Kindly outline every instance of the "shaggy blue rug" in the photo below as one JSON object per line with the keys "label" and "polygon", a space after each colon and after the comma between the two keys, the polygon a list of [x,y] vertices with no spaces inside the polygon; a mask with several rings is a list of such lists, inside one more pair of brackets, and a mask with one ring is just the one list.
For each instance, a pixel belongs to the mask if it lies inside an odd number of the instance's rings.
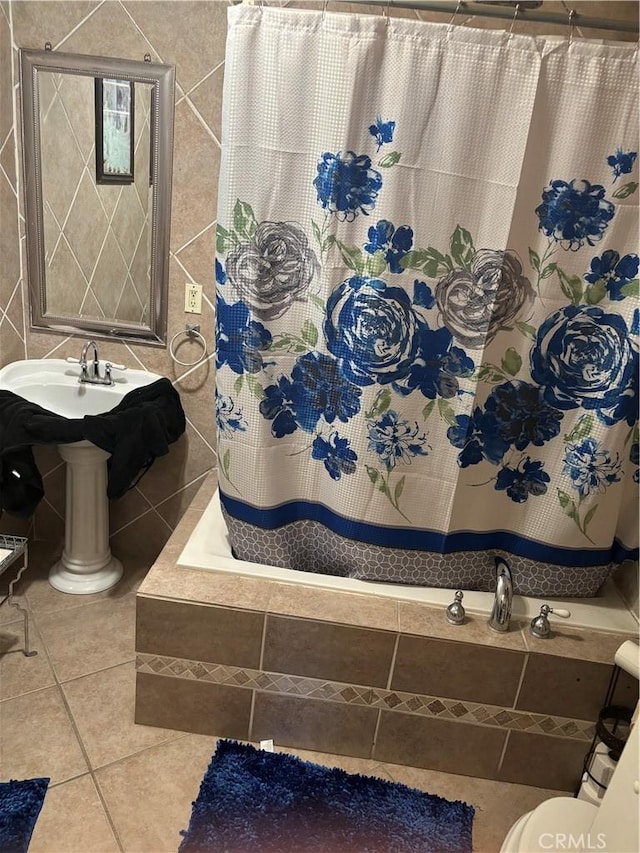
{"label": "shaggy blue rug", "polygon": [[36,778],[31,780],[17,781],[13,780],[0,784],[0,852],[5,853],[26,853],[39,814],[42,807],[50,778]]}
{"label": "shaggy blue rug", "polygon": [[271,753],[232,741],[221,740],[203,779],[179,853],[268,853],[303,853],[307,851],[327,853],[465,853],[472,850],[473,807],[459,801],[454,802],[401,785],[366,776],[349,774],[340,769],[323,767],[286,754]]}

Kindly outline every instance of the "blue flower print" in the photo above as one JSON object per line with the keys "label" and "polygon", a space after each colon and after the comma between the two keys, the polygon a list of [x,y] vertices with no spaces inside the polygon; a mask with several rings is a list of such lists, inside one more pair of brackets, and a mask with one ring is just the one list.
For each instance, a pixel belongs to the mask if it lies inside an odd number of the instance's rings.
{"label": "blue flower print", "polygon": [[628,174],[632,171],[634,163],[637,157],[637,152],[631,151],[625,152],[619,147],[614,154],[607,157],[607,163],[612,169],[614,184],[618,177],[624,174]]}
{"label": "blue flower print", "polygon": [[247,424],[243,416],[242,409],[236,407],[233,399],[229,396],[222,395],[216,390],[215,394],[216,416],[217,426],[220,434],[228,438],[232,438],[236,432],[246,432]]}
{"label": "blue flower print", "polygon": [[380,250],[384,251],[386,259],[390,272],[397,274],[404,272],[399,261],[411,250],[413,243],[413,231],[409,226],[403,225],[395,229],[392,223],[386,220],[380,220],[376,226],[369,227],[368,232],[369,242],[363,247],[370,255]]}
{"label": "blue flower print", "polygon": [[215,272],[216,282],[220,285],[225,285],[227,281],[227,276],[223,266],[221,262],[216,258],[215,263]]}
{"label": "blue flower print", "polygon": [[540,496],[546,493],[550,477],[543,469],[543,463],[539,461],[534,461],[527,457],[519,462],[516,468],[505,466],[498,473],[495,485],[496,491],[505,490],[508,496],[516,503],[522,503],[528,500],[529,495]]}
{"label": "blue flower print", "polygon": [[462,449],[457,459],[459,467],[463,468],[480,463],[484,458],[493,464],[499,464],[509,448],[509,443],[498,434],[498,425],[493,413],[484,412],[480,407],[476,407],[471,416],[465,415],[457,415],[454,424],[447,429],[447,438],[453,446]]}
{"label": "blue flower print", "polygon": [[578,491],[581,499],[595,492],[604,493],[609,486],[620,481],[621,471],[621,462],[617,453],[614,459],[610,451],[602,448],[601,444],[593,437],[587,437],[582,442],[567,445],[562,472],[571,478],[573,487]]}
{"label": "blue flower print", "polygon": [[539,229],[548,236],[560,243],[563,248],[577,251],[586,241],[591,247],[601,238],[608,224],[614,216],[615,206],[604,197],[605,189],[600,185],[591,185],[588,181],[575,179],[568,183],[562,180],[554,180],[542,192],[542,203],[535,211],[539,218]]}
{"label": "blue flower print", "polygon": [[413,304],[428,309],[434,308],[436,300],[431,289],[427,283],[420,280],[414,280],[414,289]]}
{"label": "blue flower print", "polygon": [[457,396],[459,388],[458,377],[468,375],[474,370],[474,363],[461,348],[452,346],[453,338],[450,331],[445,327],[434,330],[430,329],[426,322],[421,320],[418,325],[417,339],[418,343],[416,355],[406,376],[392,384],[395,391],[405,396],[417,389],[428,399],[434,399],[438,396],[448,399]]}
{"label": "blue flower print", "polygon": [[350,449],[348,439],[339,437],[338,433],[334,431],[329,437],[328,441],[318,435],[313,443],[312,459],[323,461],[325,468],[333,480],[340,480],[342,474],[348,475],[354,473],[356,469],[357,454]]}
{"label": "blue flower print", "polygon": [[605,282],[609,298],[614,301],[623,300],[622,287],[638,276],[639,260],[638,254],[632,253],[626,255],[621,258],[618,252],[614,250],[606,250],[601,257],[596,257],[592,259],[589,272],[584,275],[585,280],[593,284],[601,280]]}
{"label": "blue flower print", "polygon": [[[640,445],[637,441],[631,445],[629,461],[630,461],[632,465],[636,466],[640,465]],[[638,483],[640,479],[640,470],[637,466],[636,468],[633,474],[633,478],[634,482]]]}
{"label": "blue flower print", "polygon": [[318,200],[324,209],[336,214],[339,219],[351,222],[361,212],[367,215],[375,206],[378,194],[382,187],[382,175],[371,167],[371,159],[366,155],[358,155],[348,150],[344,155],[325,152],[317,166],[318,175],[313,182],[317,192]]}
{"label": "blue flower print", "polygon": [[342,370],[349,380],[361,386],[371,385],[375,382],[386,384],[406,376],[417,354],[419,319],[413,310],[409,296],[403,289],[387,286],[384,280],[355,275],[342,283],[330,296],[327,302],[327,313],[324,325],[324,333],[328,349],[339,359]]}
{"label": "blue flower print", "polygon": [[264,367],[261,351],[269,348],[272,341],[271,333],[260,323],[251,320],[248,307],[241,301],[228,305],[219,294],[216,301],[216,337],[217,341],[216,366],[218,370],[226,364],[236,373],[241,375],[246,372],[251,373],[258,373]]}
{"label": "blue flower print", "polygon": [[291,400],[299,425],[307,431],[313,431],[321,415],[329,425],[337,419],[345,423],[360,411],[360,403],[361,389],[347,380],[341,373],[336,360],[322,353],[311,352],[298,358],[292,371]]}
{"label": "blue flower print", "polygon": [[630,334],[636,336],[636,337],[640,335],[640,309],[636,308],[633,314],[632,321],[630,329]]}
{"label": "blue flower print", "polygon": [[321,417],[330,424],[337,420],[345,423],[360,411],[361,389],[347,380],[340,372],[336,360],[322,353],[310,352],[298,358],[292,372],[291,380],[284,376],[279,379],[278,384],[265,387],[265,397],[260,404],[260,412],[266,418],[273,421],[272,433],[277,439],[295,431],[299,427],[308,432],[313,432]]}
{"label": "blue flower print", "polygon": [[276,385],[267,386],[264,390],[265,396],[259,404],[259,411],[265,419],[272,421],[271,431],[273,436],[278,439],[295,432],[299,427],[290,404],[290,394],[291,382],[285,377],[281,377]]}
{"label": "blue flower print", "polygon": [[380,116],[378,116],[375,123],[369,126],[369,133],[376,138],[377,146],[377,151],[379,151],[383,144],[392,142],[396,124],[394,121],[383,122]]}
{"label": "blue flower print", "polygon": [[387,470],[394,468],[398,463],[411,464],[413,457],[429,455],[426,446],[426,435],[422,434],[418,423],[400,419],[398,413],[393,410],[387,410],[378,421],[369,423],[368,427],[369,449],[377,454],[381,462],[386,466]]}
{"label": "blue flower print", "polygon": [[637,419],[638,352],[632,347],[625,321],[620,315],[607,313],[598,306],[571,306],[558,310],[547,318],[538,329],[536,342],[530,352],[531,374],[532,380],[544,388],[544,398],[550,405],[563,410],[569,410],[581,406],[585,409],[595,410],[599,419],[606,425],[612,425],[624,419],[631,427]]}
{"label": "blue flower print", "polygon": [[544,399],[543,388],[523,381],[511,381],[494,387],[485,404],[485,410],[493,414],[497,424],[498,434],[505,442],[519,450],[523,450],[530,444],[541,446],[559,434],[563,412],[548,404]]}

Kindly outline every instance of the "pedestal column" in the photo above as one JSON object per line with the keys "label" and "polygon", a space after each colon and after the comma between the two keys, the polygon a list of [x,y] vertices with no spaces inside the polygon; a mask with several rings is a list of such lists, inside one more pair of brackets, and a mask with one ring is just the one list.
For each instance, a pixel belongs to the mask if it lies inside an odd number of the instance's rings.
{"label": "pedestal column", "polygon": [[109,454],[87,441],[58,446],[58,450],[66,465],[65,543],[61,559],[50,569],[49,582],[56,590],[73,594],[89,594],[107,590],[119,581],[123,573],[123,566],[111,553],[109,545],[109,524],[107,490],[107,469],[106,464]]}

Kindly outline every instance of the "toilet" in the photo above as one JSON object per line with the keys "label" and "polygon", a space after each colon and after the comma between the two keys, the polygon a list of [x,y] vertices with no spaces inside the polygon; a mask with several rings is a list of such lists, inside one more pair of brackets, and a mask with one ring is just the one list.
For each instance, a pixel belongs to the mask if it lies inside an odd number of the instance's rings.
{"label": "toilet", "polygon": [[[602,851],[606,853],[637,853],[640,849],[640,759],[639,727],[637,723],[632,729],[606,791],[599,806],[585,800],[568,797],[560,797],[549,799],[517,820],[504,840],[500,853],[544,853]],[[638,646],[626,642],[616,655],[616,663],[638,678]]]}

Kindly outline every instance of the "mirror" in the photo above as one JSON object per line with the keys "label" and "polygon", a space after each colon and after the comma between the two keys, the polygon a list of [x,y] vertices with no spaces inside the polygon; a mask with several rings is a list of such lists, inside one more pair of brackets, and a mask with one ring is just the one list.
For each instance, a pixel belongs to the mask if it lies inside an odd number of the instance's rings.
{"label": "mirror", "polygon": [[90,333],[94,337],[111,337],[165,346],[167,301],[175,71],[172,65],[33,50],[20,50],[28,278],[32,327],[68,333]]}

